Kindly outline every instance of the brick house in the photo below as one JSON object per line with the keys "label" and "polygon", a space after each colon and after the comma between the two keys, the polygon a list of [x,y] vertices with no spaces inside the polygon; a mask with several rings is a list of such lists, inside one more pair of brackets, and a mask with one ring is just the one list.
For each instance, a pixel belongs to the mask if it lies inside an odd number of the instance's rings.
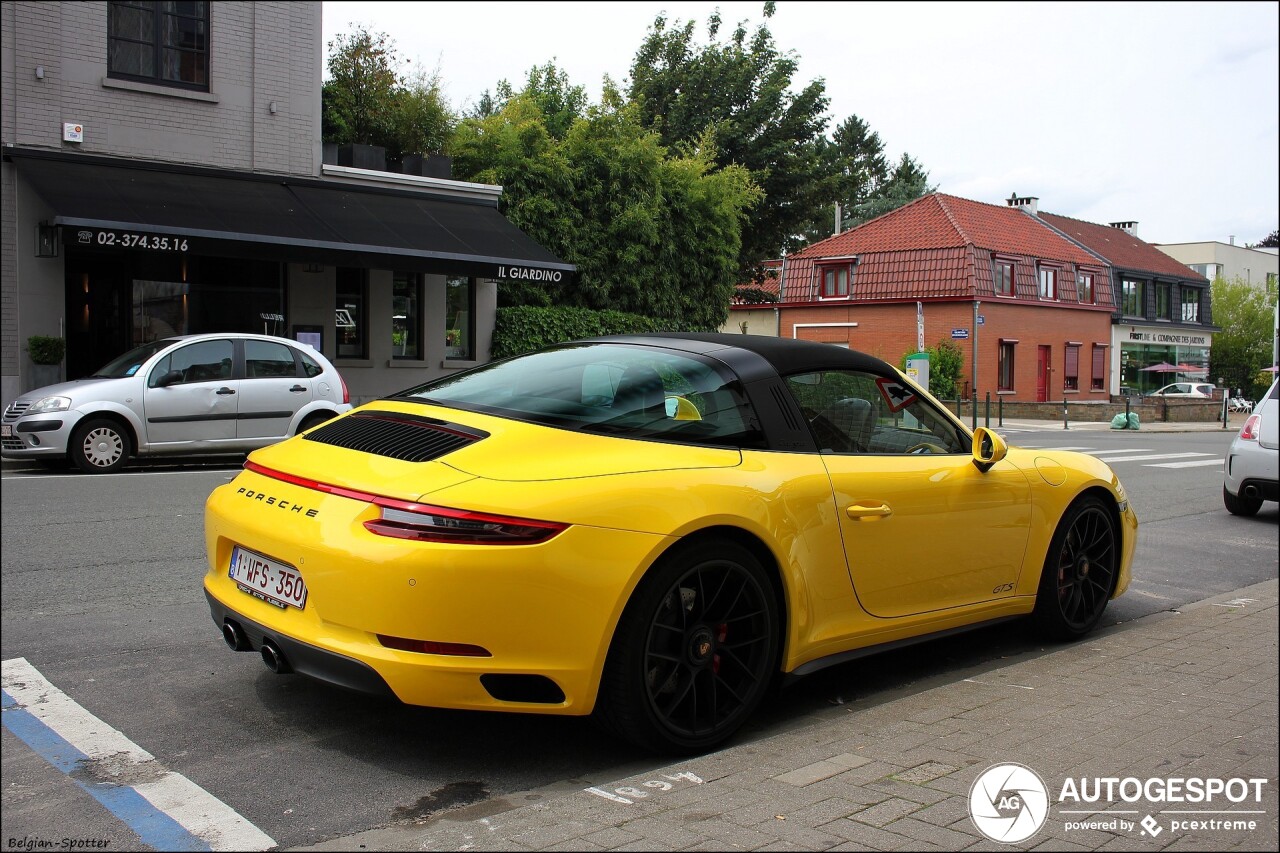
{"label": "brick house", "polygon": [[945,340],[957,344],[964,354],[963,393],[1017,401],[1109,401],[1115,382],[1111,374],[1112,314],[1117,308],[1108,262],[1018,209],[933,193],[860,226],[811,245],[773,265],[776,272],[758,289],[743,288],[732,306],[726,329],[828,342],[864,351],[896,364],[905,355]]}
{"label": "brick house", "polygon": [[[1119,222],[1103,225],[1043,212],[1035,215],[1067,238],[1106,260],[1111,268],[1117,301],[1112,340],[1112,374],[1120,385],[1146,394],[1167,384],[1188,379],[1215,381],[1208,376],[1210,348],[1216,327],[1212,322],[1210,283],[1206,277],[1135,235],[1137,222]],[[1163,363],[1187,369],[1162,373],[1146,369]]]}

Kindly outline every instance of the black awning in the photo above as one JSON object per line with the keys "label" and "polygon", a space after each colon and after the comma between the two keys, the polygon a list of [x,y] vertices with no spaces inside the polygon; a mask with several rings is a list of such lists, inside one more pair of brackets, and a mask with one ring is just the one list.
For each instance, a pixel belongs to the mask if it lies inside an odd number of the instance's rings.
{"label": "black awning", "polygon": [[319,260],[390,268],[455,272],[499,278],[536,278],[548,273],[570,274],[576,267],[560,260],[504,218],[493,203],[406,191],[369,188],[339,182],[151,165],[121,165],[99,159],[6,149],[4,154],[17,163],[21,175],[55,212],[54,224],[66,228],[65,243],[101,247],[124,240],[134,247],[149,234],[187,242],[187,251],[198,252],[200,242],[232,243],[254,254],[301,261]]}

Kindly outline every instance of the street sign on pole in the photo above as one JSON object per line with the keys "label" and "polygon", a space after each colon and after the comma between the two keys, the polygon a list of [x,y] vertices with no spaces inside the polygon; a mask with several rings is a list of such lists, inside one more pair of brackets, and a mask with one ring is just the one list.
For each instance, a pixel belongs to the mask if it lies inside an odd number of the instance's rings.
{"label": "street sign on pole", "polygon": [[952,339],[969,339],[969,329],[965,328],[953,328],[951,331],[951,335]]}

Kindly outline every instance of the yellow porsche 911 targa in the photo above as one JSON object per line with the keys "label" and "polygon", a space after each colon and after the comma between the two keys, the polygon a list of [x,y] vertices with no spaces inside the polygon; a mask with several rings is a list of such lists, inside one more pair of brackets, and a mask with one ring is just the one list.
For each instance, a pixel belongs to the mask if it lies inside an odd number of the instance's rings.
{"label": "yellow porsche 911 targa", "polygon": [[872,647],[936,637],[995,620],[1027,615],[1052,636],[1069,640],[1089,632],[1128,583],[1138,523],[1119,481],[1104,462],[1078,453],[1013,448],[988,429],[970,430],[927,393],[882,360],[830,345],[744,335],[677,334],[615,337],[577,342],[486,365],[361,406],[301,435],[252,453],[238,477],[214,491],[207,502],[205,591],[215,622],[231,649],[258,652],[269,667],[422,706],[592,716],[646,749],[687,752],[708,749],[738,730],[780,674],[800,675],[856,657]]}

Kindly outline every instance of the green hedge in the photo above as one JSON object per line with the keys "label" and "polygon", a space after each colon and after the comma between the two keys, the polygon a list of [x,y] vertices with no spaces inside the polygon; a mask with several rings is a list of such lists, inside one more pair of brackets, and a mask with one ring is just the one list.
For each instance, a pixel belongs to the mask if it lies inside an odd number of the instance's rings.
{"label": "green hedge", "polygon": [[653,318],[611,310],[598,311],[575,307],[550,307],[515,306],[496,309],[491,356],[496,359],[522,354],[557,343],[606,335],[675,331],[671,324]]}
{"label": "green hedge", "polygon": [[28,340],[28,351],[33,363],[40,365],[58,365],[62,360],[65,353],[66,344],[64,338],[49,336],[30,336]]}

